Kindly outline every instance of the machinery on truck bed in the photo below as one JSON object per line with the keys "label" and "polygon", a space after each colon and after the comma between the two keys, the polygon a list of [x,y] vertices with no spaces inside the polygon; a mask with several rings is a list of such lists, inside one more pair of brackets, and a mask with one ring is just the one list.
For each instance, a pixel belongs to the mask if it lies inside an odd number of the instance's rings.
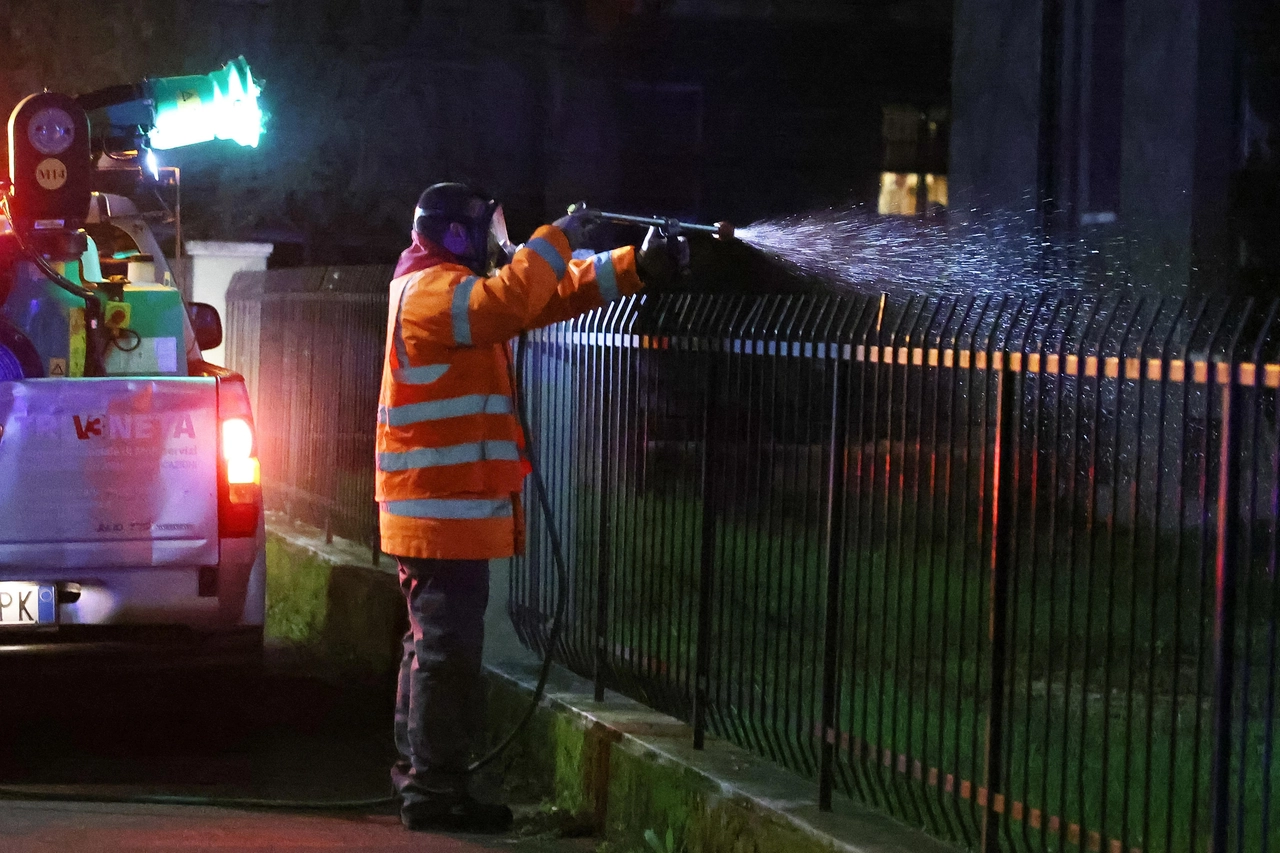
{"label": "machinery on truck bed", "polygon": [[253,79],[242,57],[209,75],[150,80],[73,97],[49,92],[30,95],[15,108],[8,123],[9,176],[0,193],[0,661],[23,656],[113,654],[161,664],[253,662],[261,653],[265,591],[265,538],[252,413],[243,377],[202,360],[201,351],[221,343],[221,322],[211,307],[185,304],[147,221],[129,196],[153,195],[166,179],[154,160],[154,151],[224,137],[255,146],[263,123]]}

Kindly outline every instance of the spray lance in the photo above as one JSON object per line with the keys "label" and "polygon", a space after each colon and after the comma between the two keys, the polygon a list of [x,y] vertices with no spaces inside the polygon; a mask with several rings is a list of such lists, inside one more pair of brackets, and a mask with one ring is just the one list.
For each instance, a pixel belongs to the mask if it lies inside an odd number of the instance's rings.
{"label": "spray lance", "polygon": [[660,236],[666,240],[679,274],[683,276],[689,273],[690,257],[685,236],[689,234],[706,234],[716,239],[728,241],[735,238],[735,227],[727,221],[719,221],[709,225],[684,221],[671,217],[645,216],[603,211],[592,208],[584,201],[570,205],[567,211],[569,215],[580,217],[587,222],[607,222],[655,229]]}
{"label": "spray lance", "polygon": [[569,206],[568,213],[572,215],[581,215],[590,220],[657,228],[662,235],[669,238],[675,238],[690,233],[704,233],[722,240],[734,239],[735,227],[727,221],[719,221],[709,225],[682,221],[674,218],[644,216],[602,211],[590,208],[586,202],[579,202]]}

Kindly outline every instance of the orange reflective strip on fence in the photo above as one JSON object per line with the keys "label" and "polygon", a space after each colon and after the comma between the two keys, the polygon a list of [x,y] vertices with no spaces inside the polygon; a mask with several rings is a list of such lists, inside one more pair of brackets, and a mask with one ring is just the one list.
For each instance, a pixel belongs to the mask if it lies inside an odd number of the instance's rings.
{"label": "orange reflective strip on fence", "polygon": [[[953,367],[1002,370],[1007,362],[1010,371],[1079,376],[1083,359],[1083,376],[1120,379],[1122,361],[1124,380],[1187,382],[1187,361],[1174,359],[1064,354],[1053,353],[973,350],[947,348],[788,342],[735,339],[715,340],[692,336],[667,337],[610,333],[568,332],[552,327],[530,331],[532,341],[659,350],[727,351],[824,359],[828,356],[864,362],[936,367]],[[1280,363],[1238,362],[1233,380],[1244,387],[1280,388]],[[1190,381],[1202,384],[1208,383],[1212,363],[1214,383],[1225,384],[1233,379],[1231,362],[1192,360]]]}

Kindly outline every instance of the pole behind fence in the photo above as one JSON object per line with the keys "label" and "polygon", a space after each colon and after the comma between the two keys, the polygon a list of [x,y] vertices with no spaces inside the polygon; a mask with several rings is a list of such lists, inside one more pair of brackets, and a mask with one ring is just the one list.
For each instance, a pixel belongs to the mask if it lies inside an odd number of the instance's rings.
{"label": "pole behind fence", "polygon": [[714,437],[719,423],[716,413],[719,364],[717,349],[713,343],[709,352],[703,418],[703,452],[700,480],[702,507],[699,601],[697,624],[695,687],[693,720],[695,749],[704,749],[707,718],[708,690],[711,649],[712,583],[714,572],[716,522],[715,490],[713,480]]}
{"label": "pole behind fence", "polygon": [[1240,531],[1240,440],[1243,403],[1234,392],[1236,368],[1233,339],[1226,362],[1210,362],[1212,380],[1217,380],[1222,422],[1219,444],[1217,512],[1217,534],[1214,581],[1214,745],[1211,769],[1211,852],[1222,853],[1227,850],[1230,816],[1229,812],[1232,712],[1234,687],[1237,579],[1236,554]]}
{"label": "pole behind fence", "polygon": [[844,403],[849,364],[840,358],[840,351],[833,346],[834,358],[831,413],[832,417],[828,469],[828,496],[826,520],[826,543],[827,571],[821,724],[822,739],[820,747],[819,790],[819,809],[831,811],[834,782],[834,762],[838,739],[835,724],[837,697],[837,667],[840,630],[842,575],[844,549],[844,500],[847,481],[847,420]]}
{"label": "pole behind fence", "polygon": [[1014,422],[1018,372],[1011,369],[1010,353],[997,351],[992,356],[997,373],[997,420],[995,426],[995,447],[993,455],[992,536],[989,601],[990,679],[989,707],[985,756],[985,782],[987,793],[983,809],[982,848],[987,853],[997,853],[1000,849],[999,821],[1003,810],[1003,799],[1005,759],[1003,747],[1005,722],[1008,599],[1012,552],[1014,540],[1013,515],[1017,482],[1016,459],[1014,453],[1016,429]]}

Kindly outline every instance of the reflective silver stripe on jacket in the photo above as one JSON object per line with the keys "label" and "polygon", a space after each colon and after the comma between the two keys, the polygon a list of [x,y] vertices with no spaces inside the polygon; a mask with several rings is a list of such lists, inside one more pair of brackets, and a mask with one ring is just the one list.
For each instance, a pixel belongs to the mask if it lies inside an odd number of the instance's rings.
{"label": "reflective silver stripe on jacket", "polygon": [[519,461],[519,451],[515,442],[507,440],[486,440],[434,448],[418,448],[413,450],[397,452],[382,452],[377,454],[378,471],[387,472],[397,472],[417,469],[479,462],[484,460]]}
{"label": "reflective silver stripe on jacket", "polygon": [[416,385],[429,384],[440,378],[449,368],[449,364],[440,364],[438,365],[427,365],[419,367],[397,368],[392,370],[392,374],[395,381],[401,384]]}
{"label": "reflective silver stripe on jacket", "polygon": [[613,260],[612,252],[602,252],[591,257],[597,279],[600,296],[605,303],[612,302],[620,297]]}
{"label": "reflective silver stripe on jacket", "polygon": [[474,276],[467,276],[455,287],[452,304],[452,325],[455,344],[459,346],[470,346],[472,342],[470,315],[470,297],[473,289],[478,279]]}
{"label": "reflective silver stripe on jacket", "polygon": [[558,281],[563,278],[567,269],[567,264],[556,248],[550,242],[543,238],[537,237],[525,244],[525,248],[531,249],[549,263]]}
{"label": "reflective silver stripe on jacket", "polygon": [[406,344],[404,340],[402,322],[402,313],[409,287],[408,283],[402,290],[397,309],[394,327],[393,338],[397,361],[400,367],[391,369],[393,378],[399,384],[429,384],[439,379],[449,368],[449,364],[439,364],[410,367]]}
{"label": "reflective silver stripe on jacket", "polygon": [[378,422],[394,427],[404,426],[418,423],[479,414],[512,414],[511,398],[504,394],[489,395],[474,394],[432,401],[389,407],[380,405],[378,409]]}
{"label": "reflective silver stripe on jacket", "polygon": [[507,518],[512,516],[513,508],[511,500],[506,498],[492,499],[443,499],[427,498],[383,502],[382,509],[389,514],[404,517],[434,519],[461,520],[499,518]]}

